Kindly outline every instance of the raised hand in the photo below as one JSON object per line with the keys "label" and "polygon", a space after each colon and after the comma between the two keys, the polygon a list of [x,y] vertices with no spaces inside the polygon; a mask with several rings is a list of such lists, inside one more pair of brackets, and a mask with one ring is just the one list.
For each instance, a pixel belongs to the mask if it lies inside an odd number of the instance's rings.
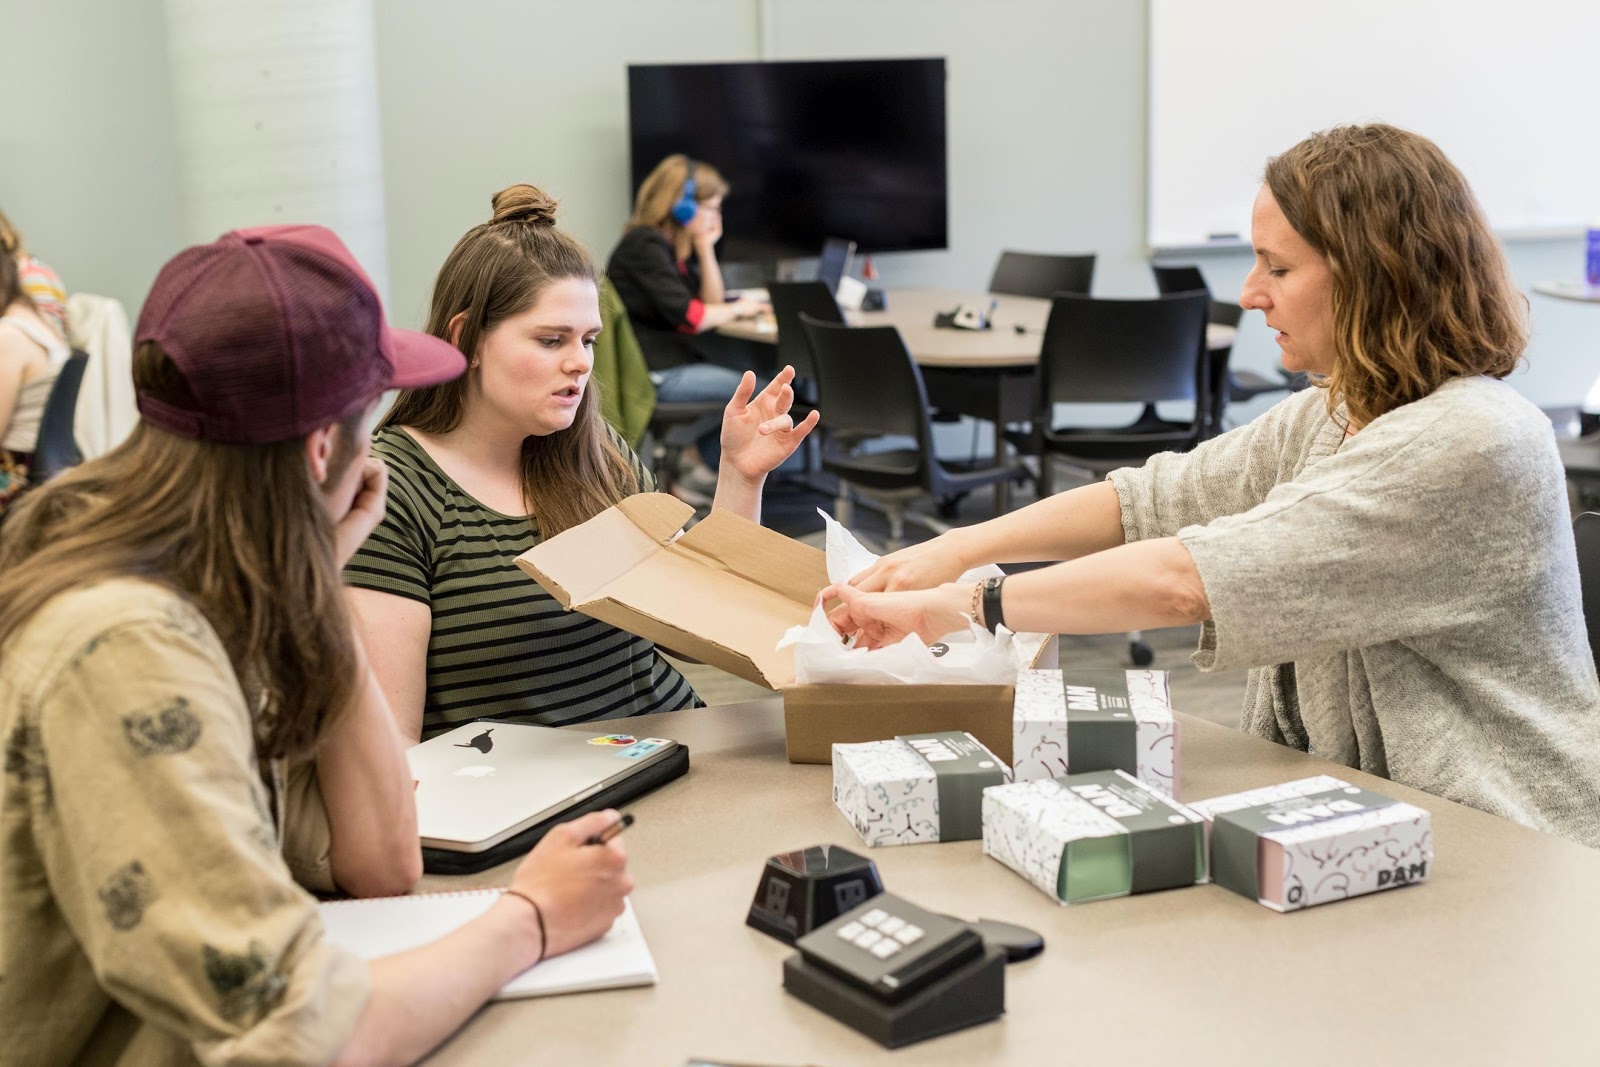
{"label": "raised hand", "polygon": [[755,375],[747,371],[725,409],[721,433],[722,456],[720,469],[724,474],[731,470],[749,484],[759,484],[769,472],[785,461],[818,424],[821,415],[814,410],[796,425],[790,414],[794,398],[792,383],[796,372],[787,365],[762,391],[755,393]]}

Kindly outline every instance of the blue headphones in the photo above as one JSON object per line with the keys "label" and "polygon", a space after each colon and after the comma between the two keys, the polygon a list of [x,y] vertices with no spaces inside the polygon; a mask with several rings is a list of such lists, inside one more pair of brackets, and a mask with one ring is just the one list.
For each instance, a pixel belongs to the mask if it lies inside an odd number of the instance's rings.
{"label": "blue headphones", "polygon": [[670,208],[670,217],[681,225],[687,225],[694,218],[698,211],[698,201],[696,197],[695,163],[692,159],[687,161],[687,173],[680,198]]}

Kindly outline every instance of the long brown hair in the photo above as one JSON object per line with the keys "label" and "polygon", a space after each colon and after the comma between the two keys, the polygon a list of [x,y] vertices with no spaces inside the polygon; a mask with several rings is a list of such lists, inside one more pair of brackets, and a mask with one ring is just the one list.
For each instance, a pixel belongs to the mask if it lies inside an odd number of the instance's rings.
{"label": "long brown hair", "polygon": [[1486,375],[1502,379],[1518,366],[1526,345],[1526,300],[1512,282],[1502,253],[1465,178],[1432,141],[1414,133],[1383,124],[1336,127],[1313,135],[1267,163],[1265,181],[1290,225],[1327,261],[1332,277],[1332,315],[1335,349],[1334,368],[1325,380],[1331,411],[1342,398],[1357,426],[1428,394],[1451,378]]}
{"label": "long brown hair", "polygon": [[[184,439],[140,421],[124,444],[23,496],[0,530],[0,645],[57,594],[106,580],[130,576],[168,587],[192,603],[209,622],[226,650],[256,722],[258,753],[267,759],[305,754],[356,693],[358,659],[335,556],[331,521],[307,466],[303,437],[270,445],[225,445]],[[148,341],[135,351],[133,371],[136,388],[173,404],[193,404],[182,377],[160,347]],[[340,424],[330,481],[353,461],[361,416]]]}
{"label": "long brown hair", "polygon": [[0,251],[15,256],[23,256],[27,254],[26,244],[21,233],[17,230],[4,213],[0,211]]}
{"label": "long brown hair", "polygon": [[30,308],[34,307],[34,301],[21,285],[20,270],[19,264],[14,254],[4,252],[0,252],[0,313],[19,302]]}
{"label": "long brown hair", "polygon": [[[555,226],[556,202],[532,185],[517,184],[497,192],[492,199],[493,219],[468,231],[449,254],[436,279],[426,332],[455,343],[471,362],[485,336],[500,323],[533,307],[552,281],[577,278],[599,286],[597,265],[580,243]],[[540,535],[547,538],[589,519],[640,489],[632,468],[607,433],[595,379],[591,377],[570,428],[547,435],[526,437],[521,448],[522,497]],[[426,433],[447,433],[459,427],[465,410],[469,374],[440,385],[401,392],[381,424],[412,427]],[[450,321],[464,312],[459,337],[451,338]]]}
{"label": "long brown hair", "polygon": [[[626,228],[645,227],[664,228],[675,234],[681,227],[671,216],[672,207],[681,199],[689,174],[690,160],[685,154],[673,154],[661,161],[644,180],[637,191],[634,209]],[[696,185],[695,198],[698,204],[727,193],[729,189],[727,181],[715,167],[705,162],[695,160],[693,174]]]}

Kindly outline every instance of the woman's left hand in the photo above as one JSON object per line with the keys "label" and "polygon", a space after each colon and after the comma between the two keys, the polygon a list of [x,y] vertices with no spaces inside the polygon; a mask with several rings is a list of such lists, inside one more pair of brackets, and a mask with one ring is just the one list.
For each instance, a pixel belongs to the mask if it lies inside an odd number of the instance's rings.
{"label": "woman's left hand", "polygon": [[967,625],[965,611],[970,601],[971,584],[946,583],[931,589],[900,592],[865,593],[846,583],[835,583],[818,594],[818,603],[840,602],[828,614],[828,621],[843,638],[856,637],[856,648],[875,649],[895,644],[912,633],[928,644],[956,631],[964,632]]}
{"label": "woman's left hand", "polygon": [[815,409],[796,425],[789,414],[794,398],[792,382],[796,372],[787,365],[759,394],[755,393],[755,375],[747,371],[725,409],[721,432],[722,468],[730,468],[748,482],[757,483],[787,459],[819,422],[820,414]]}

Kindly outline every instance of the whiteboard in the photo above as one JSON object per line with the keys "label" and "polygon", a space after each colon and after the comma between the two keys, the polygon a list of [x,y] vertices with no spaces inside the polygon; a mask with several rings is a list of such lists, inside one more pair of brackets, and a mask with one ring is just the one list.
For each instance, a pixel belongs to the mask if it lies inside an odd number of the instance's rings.
{"label": "whiteboard", "polygon": [[1250,208],[1267,160],[1319,129],[1342,123],[1382,121],[1419,132],[1435,141],[1466,175],[1494,227],[1507,237],[1573,230],[1600,216],[1600,0],[1150,0],[1147,237],[1152,249],[1200,247],[1234,234],[1248,241]]}

